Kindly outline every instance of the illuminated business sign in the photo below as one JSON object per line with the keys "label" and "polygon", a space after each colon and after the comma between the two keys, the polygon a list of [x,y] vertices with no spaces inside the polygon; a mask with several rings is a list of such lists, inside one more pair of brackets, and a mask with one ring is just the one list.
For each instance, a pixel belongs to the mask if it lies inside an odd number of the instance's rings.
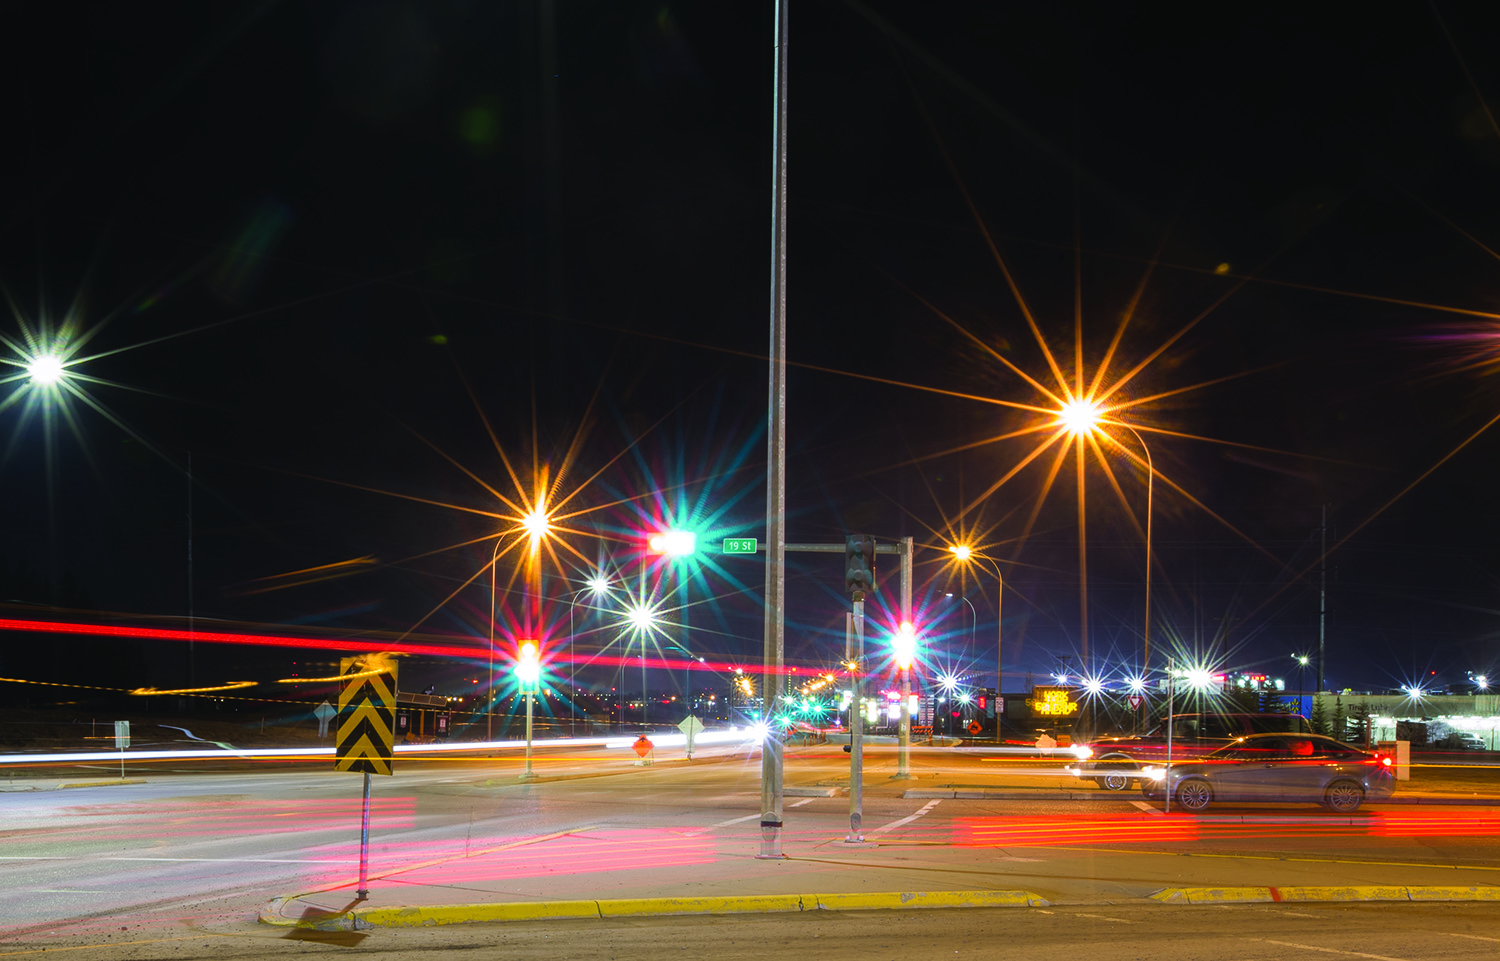
{"label": "illuminated business sign", "polygon": [[1062,717],[1073,715],[1078,711],[1078,704],[1070,698],[1071,690],[1065,687],[1034,687],[1031,698],[1026,701],[1031,708],[1033,716]]}

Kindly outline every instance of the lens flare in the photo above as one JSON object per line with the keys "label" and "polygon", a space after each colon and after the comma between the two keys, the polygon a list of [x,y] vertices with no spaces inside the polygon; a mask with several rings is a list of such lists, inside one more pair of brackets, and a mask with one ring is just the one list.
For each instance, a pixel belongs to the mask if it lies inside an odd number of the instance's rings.
{"label": "lens flare", "polygon": [[49,354],[33,357],[25,366],[32,382],[39,386],[46,387],[55,385],[63,378],[65,371],[65,364],[59,357]]}
{"label": "lens flare", "polygon": [[1098,405],[1091,401],[1080,399],[1065,404],[1058,413],[1058,423],[1073,435],[1089,434],[1098,427],[1102,415]]}

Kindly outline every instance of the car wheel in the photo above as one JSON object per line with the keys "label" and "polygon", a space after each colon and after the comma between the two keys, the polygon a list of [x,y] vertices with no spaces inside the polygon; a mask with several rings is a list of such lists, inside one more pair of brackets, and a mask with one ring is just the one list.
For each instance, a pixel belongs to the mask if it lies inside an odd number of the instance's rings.
{"label": "car wheel", "polygon": [[1324,802],[1325,806],[1334,811],[1342,813],[1352,813],[1360,807],[1364,799],[1364,791],[1361,786],[1351,781],[1339,781],[1329,786],[1325,794]]}
{"label": "car wheel", "polygon": [[1097,763],[1094,769],[1101,773],[1093,779],[1101,789],[1109,791],[1123,791],[1128,789],[1135,779],[1136,766],[1128,757],[1118,756],[1113,758],[1106,758]]}
{"label": "car wheel", "polygon": [[1207,809],[1211,802],[1213,797],[1212,789],[1206,781],[1199,779],[1189,779],[1183,781],[1176,790],[1176,798],[1179,805],[1184,810],[1197,813]]}

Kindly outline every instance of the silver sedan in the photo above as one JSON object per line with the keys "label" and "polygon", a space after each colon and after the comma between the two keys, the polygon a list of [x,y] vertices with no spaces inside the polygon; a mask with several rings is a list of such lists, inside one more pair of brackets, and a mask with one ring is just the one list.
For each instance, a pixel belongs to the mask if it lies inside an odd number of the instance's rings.
{"label": "silver sedan", "polygon": [[1142,769],[1142,791],[1147,799],[1160,800],[1170,794],[1175,805],[1189,812],[1201,812],[1217,801],[1304,801],[1318,803],[1341,814],[1355,811],[1367,800],[1387,799],[1394,790],[1395,772],[1391,758],[1322,736],[1295,734],[1262,734],[1243,737],[1203,758],[1167,766],[1149,766]]}

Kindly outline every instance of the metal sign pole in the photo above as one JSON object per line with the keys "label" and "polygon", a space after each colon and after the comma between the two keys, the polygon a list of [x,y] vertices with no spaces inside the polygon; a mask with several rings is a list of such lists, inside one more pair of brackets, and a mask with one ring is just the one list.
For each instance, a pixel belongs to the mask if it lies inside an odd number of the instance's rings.
{"label": "metal sign pole", "polygon": [[1174,700],[1174,659],[1169,657],[1168,662],[1167,680],[1168,702],[1167,739],[1167,752],[1166,769],[1164,773],[1164,787],[1166,795],[1165,804],[1165,812],[1170,814],[1171,802],[1171,788],[1170,767],[1172,759]]}
{"label": "metal sign pole", "polygon": [[357,900],[367,900],[369,895],[368,884],[368,858],[370,814],[371,780],[370,773],[364,771],[359,870],[359,883],[357,891]]}

